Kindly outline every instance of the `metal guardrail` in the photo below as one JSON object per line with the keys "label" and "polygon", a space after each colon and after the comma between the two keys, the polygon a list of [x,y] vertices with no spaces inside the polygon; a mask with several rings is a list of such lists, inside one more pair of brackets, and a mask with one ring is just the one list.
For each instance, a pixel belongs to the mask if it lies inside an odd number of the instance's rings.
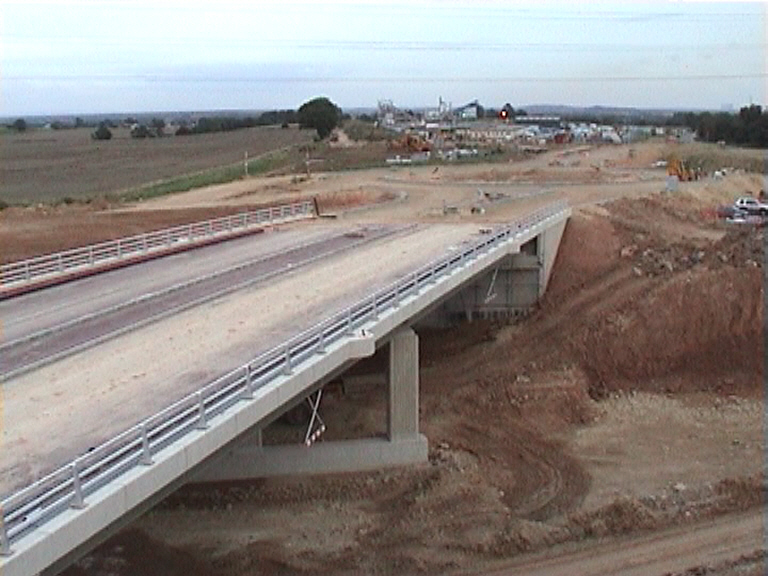
{"label": "metal guardrail", "polygon": [[399,306],[403,299],[420,292],[465,264],[480,258],[490,250],[547,219],[567,209],[567,202],[559,202],[548,206],[446,257],[433,261],[335,315],[212,382],[201,389],[76,459],[65,466],[5,499],[0,504],[0,556],[10,554],[12,543],[68,509],[83,507],[88,496],[135,467],[152,465],[152,456],[194,430],[206,429],[209,420],[241,401],[252,399],[255,391],[281,375],[289,374],[300,364],[370,321],[375,321],[381,313]]}
{"label": "metal guardrail", "polygon": [[313,212],[313,204],[310,200],[237,214],[105,242],[33,258],[0,266],[0,286],[8,286],[28,283],[39,278],[63,275],[78,269],[93,267],[115,261],[125,260],[175,247],[183,243],[190,243],[224,234],[232,234],[249,228],[278,220],[308,215]]}

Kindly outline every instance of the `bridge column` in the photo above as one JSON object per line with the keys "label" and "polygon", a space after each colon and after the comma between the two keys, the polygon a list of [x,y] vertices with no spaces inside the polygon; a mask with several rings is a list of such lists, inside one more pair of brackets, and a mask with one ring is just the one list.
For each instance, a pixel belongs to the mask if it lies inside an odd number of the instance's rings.
{"label": "bridge column", "polygon": [[411,327],[405,327],[397,330],[391,337],[389,344],[388,399],[388,436],[391,441],[412,437],[416,437],[419,433],[419,362],[418,337]]}
{"label": "bridge column", "polygon": [[321,441],[308,447],[303,444],[279,445],[263,445],[261,428],[257,427],[245,434],[233,445],[222,450],[194,475],[192,482],[210,482],[231,481],[283,475],[332,473],[368,470],[426,462],[428,458],[428,441],[419,431],[419,366],[418,335],[409,327],[400,327],[388,337],[389,356],[388,375],[387,437],[382,436],[355,440]]}

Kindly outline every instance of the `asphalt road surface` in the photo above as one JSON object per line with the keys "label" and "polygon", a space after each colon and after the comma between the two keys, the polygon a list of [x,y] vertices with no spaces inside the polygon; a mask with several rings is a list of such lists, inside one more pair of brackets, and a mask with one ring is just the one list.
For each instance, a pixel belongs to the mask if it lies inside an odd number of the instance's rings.
{"label": "asphalt road surface", "polygon": [[391,226],[368,230],[343,228],[331,230],[321,227],[317,229],[295,228],[289,232],[255,236],[194,250],[137,266],[112,271],[0,302],[0,316],[3,320],[3,341],[0,345],[0,380],[4,379],[165,316],[323,258],[397,232],[400,228]]}

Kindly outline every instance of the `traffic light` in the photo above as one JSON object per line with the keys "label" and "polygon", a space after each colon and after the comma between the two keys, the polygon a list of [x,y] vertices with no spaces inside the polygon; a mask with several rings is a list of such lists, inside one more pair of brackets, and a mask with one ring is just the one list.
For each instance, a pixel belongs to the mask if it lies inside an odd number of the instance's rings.
{"label": "traffic light", "polygon": [[499,118],[502,120],[507,120],[509,115],[508,110],[505,108],[503,108],[499,113]]}

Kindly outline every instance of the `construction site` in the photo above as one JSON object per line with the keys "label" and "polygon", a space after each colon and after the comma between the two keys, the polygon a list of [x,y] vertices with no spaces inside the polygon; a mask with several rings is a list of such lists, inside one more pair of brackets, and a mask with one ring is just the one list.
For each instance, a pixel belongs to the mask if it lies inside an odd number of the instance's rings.
{"label": "construction site", "polygon": [[[299,180],[284,175],[252,178],[110,209],[124,226],[157,226],[191,213],[223,212],[300,198],[315,198],[324,217],[356,224],[437,223],[493,227],[554,199],[568,200],[572,208],[546,294],[538,304],[517,318],[467,320],[447,328],[421,328],[420,423],[429,444],[428,463],[371,472],[263,479],[246,482],[187,485],[64,572],[68,576],[324,574],[587,574],[614,573],[736,576],[765,574],[763,337],[764,228],[753,224],[735,225],[717,217],[716,207],[765,188],[764,175],[733,165],[727,150],[709,151],[726,171],[715,179],[710,165],[697,176],[688,145],[657,139],[638,144],[573,144],[506,163],[428,166],[402,166],[313,175]],[[376,356],[341,377],[324,397],[321,413],[327,429],[319,442],[378,435],[386,400]],[[3,239],[21,255],[42,227],[49,242],[68,235],[76,223],[83,243],[99,225],[94,212],[104,207],[60,206],[56,208],[10,208],[2,212]],[[406,133],[392,144],[392,155],[428,154],[433,146],[428,136]],[[265,443],[292,441],[296,425],[281,420],[264,431]]]}
{"label": "construction site", "polygon": [[388,159],[389,164],[419,163],[434,159],[448,161],[488,154],[489,149],[502,147],[524,152],[544,152],[548,145],[581,144],[605,144],[618,145],[642,141],[652,137],[666,137],[675,142],[692,142],[692,134],[685,128],[671,128],[663,126],[607,125],[591,122],[567,121],[558,116],[529,115],[523,110],[516,112],[509,103],[499,110],[485,110],[477,100],[455,108],[440,97],[437,107],[417,112],[399,108],[390,100],[378,101],[377,125],[399,135],[390,142],[389,150],[395,156]]}

